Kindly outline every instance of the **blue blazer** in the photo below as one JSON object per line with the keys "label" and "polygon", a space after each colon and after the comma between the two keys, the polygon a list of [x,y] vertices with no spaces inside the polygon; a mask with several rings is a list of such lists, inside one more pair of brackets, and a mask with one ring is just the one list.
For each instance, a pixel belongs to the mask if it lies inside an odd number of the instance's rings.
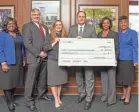
{"label": "blue blazer", "polygon": [[129,28],[128,28],[125,33],[119,32],[118,31],[119,37],[119,47],[120,49],[119,60],[130,60],[134,62],[132,63],[138,63],[138,38],[137,33],[136,31]]}
{"label": "blue blazer", "polygon": [[[16,64],[15,45],[13,37],[7,33],[3,32],[0,32],[0,63],[5,62],[8,64]],[[22,54],[23,58],[25,55],[25,51],[22,37],[21,36],[21,35],[16,36],[22,41]]]}

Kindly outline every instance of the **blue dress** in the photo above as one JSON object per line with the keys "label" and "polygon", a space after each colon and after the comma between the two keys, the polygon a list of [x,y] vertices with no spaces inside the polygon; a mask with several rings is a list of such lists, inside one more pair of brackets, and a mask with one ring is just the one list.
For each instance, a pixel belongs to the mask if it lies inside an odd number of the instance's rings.
{"label": "blue dress", "polygon": [[129,28],[124,33],[122,32],[118,32],[119,36],[119,51],[120,49],[119,58],[118,66],[117,79],[117,83],[121,85],[132,85],[136,79],[135,69],[134,67],[134,63],[138,63],[138,41],[137,32]]}
{"label": "blue dress", "polygon": [[[18,37],[18,35],[15,39],[13,36],[15,48],[15,55],[16,63],[14,64],[8,64],[8,65],[10,69],[9,71],[5,73],[6,72],[3,72],[0,68],[0,89],[5,90],[6,90],[10,89],[15,88],[20,85],[23,84],[23,63],[22,48],[22,42]],[[12,47],[11,50],[13,49]]]}

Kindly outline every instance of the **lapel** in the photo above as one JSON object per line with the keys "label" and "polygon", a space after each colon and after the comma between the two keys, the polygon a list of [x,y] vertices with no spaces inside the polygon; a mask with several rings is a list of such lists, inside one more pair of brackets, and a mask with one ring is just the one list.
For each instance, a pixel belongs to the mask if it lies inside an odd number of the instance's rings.
{"label": "lapel", "polygon": [[6,34],[6,39],[5,37],[7,44],[8,45],[14,45],[14,40],[12,36],[8,33],[4,33]]}
{"label": "lapel", "polygon": [[[35,23],[31,21],[32,25],[36,30],[37,32],[38,30],[38,32],[42,38],[43,38],[39,28],[38,27]],[[41,26],[45,29],[43,25]],[[46,32],[43,33],[46,35]]]}
{"label": "lapel", "polygon": [[82,37],[85,38],[85,36],[87,29],[87,25],[85,24]]}
{"label": "lapel", "polygon": [[111,32],[111,31],[110,29],[107,35],[107,38],[112,38],[111,35],[112,37]]}
{"label": "lapel", "polygon": [[78,36],[78,24],[75,25],[75,29],[74,32],[75,30],[75,35]]}
{"label": "lapel", "polygon": [[24,59],[25,55],[25,49],[22,36],[18,35],[16,36],[21,40],[22,44],[22,56]]}
{"label": "lapel", "polygon": [[38,26],[33,22],[31,22],[33,27],[39,31],[37,32],[40,32]]}
{"label": "lapel", "polygon": [[47,27],[43,24],[41,24],[45,31],[47,31]]}
{"label": "lapel", "polygon": [[[112,38],[111,35],[111,30],[109,30],[108,35],[107,33],[106,37],[103,37],[106,38]],[[98,36],[99,38],[103,38],[102,36],[102,30]]]}
{"label": "lapel", "polygon": [[97,36],[98,38],[102,38],[102,32],[103,31],[99,32]]}

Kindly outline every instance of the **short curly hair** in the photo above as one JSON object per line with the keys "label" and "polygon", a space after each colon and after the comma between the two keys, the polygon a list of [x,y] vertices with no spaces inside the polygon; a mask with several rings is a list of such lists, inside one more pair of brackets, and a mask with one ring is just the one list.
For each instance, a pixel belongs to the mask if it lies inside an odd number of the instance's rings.
{"label": "short curly hair", "polygon": [[123,20],[128,20],[128,16],[123,16],[125,15],[119,17],[119,22]]}
{"label": "short curly hair", "polygon": [[103,24],[105,20],[108,20],[110,24],[109,30],[110,29],[112,28],[112,21],[109,17],[106,17],[102,18],[102,19],[99,25],[100,28],[103,29]]}
{"label": "short curly hair", "polygon": [[17,22],[14,18],[10,17],[6,18],[6,19],[3,24],[2,31],[4,32],[8,32],[7,26],[10,21],[13,21],[14,22],[16,26],[15,31],[16,34],[20,34],[19,29],[17,23]]}

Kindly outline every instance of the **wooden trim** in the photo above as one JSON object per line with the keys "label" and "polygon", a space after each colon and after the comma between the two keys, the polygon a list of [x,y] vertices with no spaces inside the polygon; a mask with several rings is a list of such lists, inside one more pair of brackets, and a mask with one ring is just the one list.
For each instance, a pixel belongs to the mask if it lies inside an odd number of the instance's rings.
{"label": "wooden trim", "polygon": [[129,1],[129,5],[139,5],[139,1]]}

